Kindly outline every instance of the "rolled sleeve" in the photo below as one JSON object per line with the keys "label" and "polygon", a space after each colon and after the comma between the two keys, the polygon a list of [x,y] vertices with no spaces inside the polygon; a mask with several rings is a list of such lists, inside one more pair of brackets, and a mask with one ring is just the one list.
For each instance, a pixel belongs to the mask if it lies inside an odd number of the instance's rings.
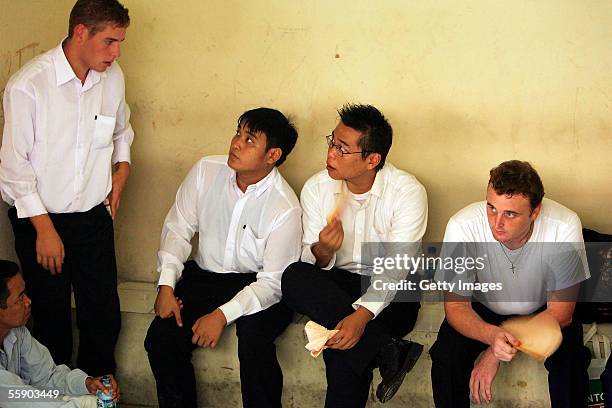
{"label": "rolled sleeve", "polygon": [[18,218],[27,218],[48,213],[38,193],[35,192],[28,195],[19,198],[15,200],[15,205],[17,212]]}
{"label": "rolled sleeve", "polygon": [[33,93],[24,89],[6,88],[4,96],[4,105],[5,121],[2,144],[0,151],[0,188],[3,197],[8,204],[16,206],[19,219],[47,213],[46,208],[43,204],[37,189],[37,178],[30,159],[34,144],[34,129],[35,106]]}
{"label": "rolled sleeve", "polygon": [[157,286],[169,286],[174,289],[177,283],[181,276],[182,268],[179,269],[176,265],[168,264],[170,263],[165,263],[163,268],[161,269],[159,281]]}
{"label": "rolled sleeve", "polygon": [[[302,191],[300,199],[303,210],[302,222],[303,228],[303,233],[301,257],[301,261],[315,265],[317,260],[312,250],[312,246],[318,241],[320,231],[326,226],[326,218],[321,207],[321,193],[315,179],[311,179],[306,182]],[[328,264],[320,269],[329,270],[334,266],[336,261],[336,254],[334,253]]]}
{"label": "rolled sleeve", "polygon": [[129,143],[123,141],[119,141],[114,143],[114,149],[112,157],[112,164],[114,165],[120,162],[124,162],[131,163],[131,147]]}
{"label": "rolled sleeve", "polygon": [[124,77],[121,69],[118,64],[116,67],[119,75],[119,79],[117,83],[120,88],[119,90],[121,98],[116,114],[116,123],[113,136],[113,140],[114,148],[112,158],[112,163],[113,165],[119,162],[126,162],[131,163],[131,157],[130,150],[134,137],[134,133],[130,123],[130,118],[131,112],[129,106],[126,102],[125,97],[125,92]]}
{"label": "rolled sleeve", "polygon": [[188,258],[192,250],[191,240],[198,229],[197,200],[199,189],[200,171],[204,172],[199,161],[190,171],[178,190],[175,202],[166,217],[163,225],[158,256],[158,270],[160,274],[159,285],[167,285],[174,288],[180,278],[185,262]]}
{"label": "rolled sleeve", "polygon": [[374,318],[376,318],[388,304],[385,302],[376,302],[364,301],[363,298],[360,298],[351,305],[356,310],[359,306],[363,307],[367,309],[374,314]]}

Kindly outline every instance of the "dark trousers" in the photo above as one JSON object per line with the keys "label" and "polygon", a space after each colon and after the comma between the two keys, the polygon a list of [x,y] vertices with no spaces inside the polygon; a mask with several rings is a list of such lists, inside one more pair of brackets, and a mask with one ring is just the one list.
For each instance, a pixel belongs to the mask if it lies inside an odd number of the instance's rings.
{"label": "dark trousers", "polygon": [[114,373],[116,368],[114,351],[121,325],[119,301],[117,290],[117,273],[112,219],[103,205],[99,205],[88,211],[80,213],[48,214],[64,245],[65,258],[61,274],[52,275],[37,263],[36,248],[36,231],[28,218],[18,219],[15,208],[11,208],[8,213],[15,236],[15,248],[21,264],[27,291],[32,300],[33,336],[49,349],[56,364],[65,364],[72,366],[72,351],[71,286],[74,291],[79,339],[77,366],[92,376]]}
{"label": "dark trousers", "polygon": [[[367,401],[370,384],[372,380],[372,372],[376,365],[376,357],[381,347],[391,342],[392,337],[401,338],[411,331],[414,326],[420,306],[418,302],[394,302],[387,307],[373,320],[368,323],[360,340],[353,348],[346,350],[325,349],[323,353],[326,366],[327,390],[325,406],[329,408],[350,408],[364,407]],[[327,271],[308,263],[298,262],[289,266],[285,271],[282,278],[283,301],[293,310],[306,316],[329,329],[333,329],[338,322],[355,311],[352,305],[362,294],[362,289],[369,286],[370,277],[356,274],[342,269],[334,268]]]}
{"label": "dark trousers", "polygon": [[[439,408],[456,407],[469,407],[469,381],[475,360],[488,346],[478,341],[465,337],[455,330],[445,319],[442,324],[436,341],[430,350],[432,361],[431,375],[435,406]],[[588,379],[587,368],[590,361],[590,352],[583,344],[582,325],[575,319],[570,325],[562,329],[563,340],[558,350],[546,360],[544,364],[548,372],[549,391],[552,408],[578,408],[587,406]],[[481,304],[472,303],[474,310],[482,319],[491,324],[498,325],[512,316],[497,315]]]}
{"label": "dark trousers", "polygon": [[[157,386],[158,401],[160,408],[197,408],[197,398],[195,378],[191,359],[192,351],[197,347],[191,341],[193,335],[192,327],[196,320],[229,301],[243,288],[256,280],[256,274],[214,273],[200,269],[195,262],[189,261],[185,265],[181,280],[176,284],[175,295],[184,301],[181,313],[183,328],[178,327],[174,317],[163,319],[156,317],[149,328],[145,341],[145,347]],[[236,334],[238,338],[238,351],[242,397],[244,407],[268,408],[281,407],[281,400],[283,381],[282,372],[277,360],[275,340],[291,322],[292,313],[283,303],[278,303],[255,314],[242,317],[236,320]]]}

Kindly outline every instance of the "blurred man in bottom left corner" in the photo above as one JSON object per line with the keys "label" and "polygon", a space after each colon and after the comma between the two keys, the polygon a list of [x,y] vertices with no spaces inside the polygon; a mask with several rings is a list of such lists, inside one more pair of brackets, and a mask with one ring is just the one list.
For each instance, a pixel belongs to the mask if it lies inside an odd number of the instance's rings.
{"label": "blurred man in bottom left corner", "polygon": [[[71,370],[65,365],[56,366],[47,348],[32,337],[25,325],[30,316],[32,300],[26,294],[25,283],[16,264],[10,261],[0,260],[0,407],[5,408],[76,408],[95,407],[96,403],[95,393],[99,390],[105,390],[100,378],[91,378],[84,372],[78,369]],[[111,375],[113,396],[116,402],[119,397],[119,386]]]}

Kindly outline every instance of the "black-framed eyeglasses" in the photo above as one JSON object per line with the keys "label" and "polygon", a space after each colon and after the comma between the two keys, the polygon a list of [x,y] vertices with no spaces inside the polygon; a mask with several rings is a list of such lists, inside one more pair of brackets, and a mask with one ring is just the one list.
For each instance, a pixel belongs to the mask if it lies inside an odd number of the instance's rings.
{"label": "black-framed eyeglasses", "polygon": [[367,153],[373,153],[370,151],[366,151],[366,150],[355,152],[350,152],[343,146],[335,143],[333,135],[332,136],[331,134],[326,136],[326,141],[329,147],[330,148],[334,148],[335,151],[337,155],[341,156],[354,154]]}

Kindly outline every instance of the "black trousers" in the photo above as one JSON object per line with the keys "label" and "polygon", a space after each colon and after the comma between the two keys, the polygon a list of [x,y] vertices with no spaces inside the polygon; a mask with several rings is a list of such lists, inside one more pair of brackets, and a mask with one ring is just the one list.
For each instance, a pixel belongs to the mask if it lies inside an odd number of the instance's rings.
{"label": "black trousers", "polygon": [[[214,273],[200,269],[194,261],[188,261],[185,265],[181,280],[176,284],[175,295],[184,301],[181,313],[183,328],[178,327],[174,317],[163,319],[156,317],[150,326],[145,341],[145,347],[157,386],[158,401],[160,408],[197,408],[197,398],[195,378],[191,358],[192,352],[197,346],[191,343],[193,325],[198,318],[209,313],[230,300],[243,288],[256,280],[256,274]],[[254,314],[242,317],[236,320],[236,332],[238,339],[238,355],[240,363],[240,375],[243,406],[249,408],[270,408],[281,407],[281,401],[283,382],[282,372],[276,356],[275,339],[284,331],[291,321],[292,313],[283,303],[277,303],[269,308]]]}
{"label": "black trousers", "polygon": [[[478,341],[465,337],[455,330],[445,319],[442,324],[436,341],[430,350],[432,361],[431,377],[435,404],[436,408],[459,407],[469,407],[469,381],[475,360],[488,346]],[[587,368],[590,361],[590,352],[583,344],[582,325],[575,319],[570,325],[562,329],[563,340],[558,350],[545,361],[545,367],[548,371],[548,379],[550,399],[552,408],[578,408],[587,406],[588,379]],[[497,315],[479,303],[472,303],[473,308],[483,320],[494,325],[498,325],[512,316]]]}
{"label": "black trousers", "polygon": [[[373,377],[372,372],[376,365],[376,357],[381,347],[391,342],[392,337],[401,338],[410,332],[415,324],[420,306],[419,302],[393,302],[387,307],[373,320],[368,323],[360,340],[353,348],[346,350],[325,349],[323,355],[326,366],[327,389],[325,406],[329,408],[360,408],[365,406],[368,397],[369,387]],[[282,278],[283,301],[293,310],[306,316],[329,329],[333,329],[338,322],[355,311],[351,304],[362,295],[362,288],[368,288],[370,278],[336,268],[326,271],[308,263],[298,262],[289,266],[285,271]]]}
{"label": "black trousers", "polygon": [[71,286],[74,291],[79,339],[77,366],[92,376],[114,373],[116,368],[114,351],[121,325],[119,301],[117,290],[117,271],[115,255],[113,222],[104,205],[100,204],[87,212],[49,215],[64,245],[65,258],[61,274],[52,275],[37,263],[36,248],[36,232],[29,218],[17,219],[16,208],[11,208],[8,213],[15,236],[15,248],[21,264],[27,291],[32,300],[33,336],[49,349],[56,364],[65,364],[72,366],[72,349]]}

